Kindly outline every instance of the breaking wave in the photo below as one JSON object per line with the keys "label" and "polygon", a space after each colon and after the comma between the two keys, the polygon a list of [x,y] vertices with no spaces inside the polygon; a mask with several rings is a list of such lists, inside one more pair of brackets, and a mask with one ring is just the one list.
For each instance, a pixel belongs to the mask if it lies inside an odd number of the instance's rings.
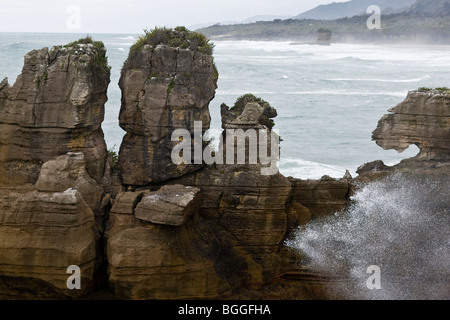
{"label": "breaking wave", "polygon": [[[352,198],[352,203],[348,210],[320,221],[316,221],[307,226],[299,228],[287,242],[287,246],[299,251],[306,257],[301,264],[320,274],[344,275],[350,281],[332,285],[329,290],[337,290],[347,298],[372,299],[450,299],[450,249],[448,192],[450,185],[448,177],[430,177],[407,174],[397,174],[380,181],[371,183],[359,189]],[[369,290],[366,284],[368,279],[367,268],[372,265],[379,266],[381,270],[381,290]]]}
{"label": "breaking wave", "polygon": [[328,79],[328,81],[360,81],[377,82],[381,82],[400,83],[410,83],[419,82],[430,78],[430,76],[428,75],[420,78],[406,79],[366,79],[360,78],[356,79],[346,78],[338,78]]}

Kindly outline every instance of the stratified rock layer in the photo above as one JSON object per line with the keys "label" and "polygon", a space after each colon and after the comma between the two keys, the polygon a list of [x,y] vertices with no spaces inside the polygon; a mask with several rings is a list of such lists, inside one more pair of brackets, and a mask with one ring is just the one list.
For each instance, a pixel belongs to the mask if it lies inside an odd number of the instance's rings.
{"label": "stratified rock layer", "polygon": [[74,43],[65,47],[55,46],[50,51],[46,48],[29,52],[25,57],[23,70],[12,87],[4,79],[0,85],[0,184],[17,185],[36,182],[43,163],[68,152],[83,152],[87,160],[87,168],[90,175],[98,181],[102,180],[106,155],[106,147],[101,126],[104,116],[104,104],[107,100],[106,93],[109,82],[110,71],[106,64],[105,47],[97,43]]}
{"label": "stratified rock layer", "polygon": [[[101,182],[104,174],[106,147],[101,126],[104,115],[104,106],[110,71],[107,65],[104,45],[86,38],[63,47],[58,46],[51,49],[34,50],[26,55],[23,70],[12,87],[4,80],[0,86],[0,297],[12,298],[77,297],[91,290],[94,283],[94,275],[102,260],[99,240],[103,223],[102,199],[104,192]],[[68,267],[74,265],[80,268],[81,290],[70,290],[67,285]]]}
{"label": "stratified rock layer", "polygon": [[324,177],[319,180],[305,180],[290,178],[289,179],[292,185],[292,198],[310,210],[313,218],[314,219],[333,214],[346,208],[349,203],[350,192],[351,188],[351,180],[347,178],[337,179],[333,179],[328,177]]}
{"label": "stratified rock layer", "polygon": [[418,158],[427,159],[448,159],[450,155],[450,93],[447,91],[432,91],[427,92],[413,91],[409,92],[407,98],[401,103],[389,111],[393,113],[384,116],[379,122],[377,129],[373,133],[373,138],[379,146],[385,149],[394,149],[400,152],[404,151],[412,144],[417,145],[421,151]]}
{"label": "stratified rock layer", "polygon": [[[220,296],[227,288],[226,282],[220,279],[215,271],[213,255],[217,257],[217,253],[211,252],[211,243],[205,243],[207,235],[203,234],[198,228],[198,207],[188,205],[197,199],[199,189],[179,186],[166,186],[159,192],[126,192],[118,195],[111,210],[110,223],[107,233],[107,252],[109,281],[116,297],[130,299],[187,299],[214,298]],[[164,212],[158,212],[156,224],[150,222],[146,213],[152,210],[160,208],[156,201],[163,202],[163,198],[168,199],[167,195],[176,196],[177,191],[179,195],[195,192],[195,196],[187,202],[183,214],[187,219],[182,224],[178,223],[173,227],[172,211]],[[151,205],[151,200],[155,200],[155,207]],[[140,219],[136,216],[141,210]],[[154,196],[159,195],[159,201]]]}
{"label": "stratified rock layer", "polygon": [[127,132],[121,145],[119,156],[123,182],[126,185],[141,186],[164,181],[179,177],[202,167],[198,164],[174,164],[171,158],[172,149],[179,141],[171,141],[172,133],[177,129],[185,129],[194,134],[194,121],[202,121],[201,127],[202,133],[208,129],[210,124],[209,103],[214,97],[217,84],[217,71],[214,65],[212,55],[195,50],[175,48],[167,45],[159,45],[154,48],[148,44],[139,49],[132,50],[123,68],[119,85],[122,91],[122,103],[119,120],[122,128]]}
{"label": "stratified rock layer", "polygon": [[[70,188],[62,192],[38,191],[36,187],[21,187],[10,189],[6,188],[0,189],[0,296],[24,298],[29,296],[36,297],[80,296],[88,291],[93,282],[94,273],[98,265],[98,252],[96,247],[98,238],[93,212],[89,206],[84,200],[82,194],[76,190]],[[68,277],[67,268],[72,265],[80,266],[82,290],[69,290],[66,283]],[[83,166],[82,171],[86,172]]]}
{"label": "stratified rock layer", "polygon": [[[229,296],[233,290],[243,287],[257,288],[278,275],[282,268],[282,260],[279,251],[288,230],[301,221],[307,209],[299,205],[286,206],[290,199],[291,185],[287,178],[276,172],[271,175],[261,175],[261,163],[251,164],[212,164],[200,170],[169,181],[158,191],[142,190],[118,195],[111,210],[111,223],[107,233],[107,248],[109,265],[109,280],[117,296],[135,299],[146,299],[215,298]],[[237,129],[267,129],[261,122],[267,120],[267,116],[260,119],[267,107],[249,101],[242,109],[239,116],[229,116],[230,125]],[[180,201],[172,203],[178,194]],[[233,152],[239,147],[236,143]],[[277,113],[270,112],[271,117]],[[246,147],[245,143],[239,146]]]}
{"label": "stratified rock layer", "polygon": [[135,211],[135,216],[140,220],[162,225],[175,226],[181,226],[185,224],[191,216],[198,212],[200,201],[200,190],[192,187],[179,185],[172,186],[164,186],[156,192],[152,192],[144,196]]}
{"label": "stratified rock layer", "polygon": [[[376,162],[360,167],[360,180],[353,179],[347,174],[341,179],[323,178],[317,181],[287,178],[258,161],[250,164],[250,151],[262,151],[262,144],[252,145],[251,129],[257,142],[270,137],[276,110],[266,102],[251,95],[242,96],[232,109],[222,104],[222,146],[235,139],[227,136],[228,131],[239,130],[245,135],[231,150],[209,154],[219,161],[212,164],[174,164],[171,158],[172,148],[181,141],[172,141],[172,132],[183,128],[194,140],[194,122],[202,121],[201,134],[210,126],[208,104],[214,95],[217,77],[211,54],[194,48],[183,49],[165,45],[134,46],[122,71],[120,86],[123,92],[120,125],[126,132],[120,152],[120,168],[124,186],[117,179],[117,168],[112,160],[105,166],[106,150],[101,125],[109,75],[103,47],[91,41],[48,50],[32,51],[26,56],[24,69],[13,88],[4,80],[0,86],[0,298],[78,297],[89,291],[98,279],[97,270],[105,257],[103,274],[116,298],[135,299],[290,298],[330,298],[329,287],[339,288],[339,283],[347,280],[338,274],[331,277],[308,270],[304,254],[287,249],[285,241],[296,227],[345,209],[357,182],[368,182],[397,170],[408,168],[432,179],[448,177],[449,135],[449,94],[443,91],[411,92],[407,99],[381,120],[373,136],[379,145],[401,151],[415,143],[422,150],[419,156],[392,168]],[[82,290],[68,290],[67,285],[67,266],[80,266]],[[274,165],[277,161],[279,147],[271,136],[266,143]],[[229,155],[236,159],[245,154],[244,163],[226,163]],[[334,298],[346,298],[340,292]],[[419,170],[413,164],[422,163]]]}

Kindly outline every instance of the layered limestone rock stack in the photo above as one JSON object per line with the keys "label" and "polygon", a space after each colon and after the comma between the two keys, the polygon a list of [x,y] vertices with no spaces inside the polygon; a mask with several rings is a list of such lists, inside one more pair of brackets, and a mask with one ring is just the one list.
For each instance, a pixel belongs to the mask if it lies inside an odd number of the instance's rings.
{"label": "layered limestone rock stack", "polygon": [[363,165],[358,170],[359,176],[357,181],[370,181],[387,175],[395,171],[421,171],[430,174],[448,174],[450,154],[450,91],[445,88],[441,89],[421,89],[409,92],[405,100],[389,111],[390,113],[382,117],[373,133],[372,137],[378,145],[387,150],[392,149],[402,152],[414,144],[420,149],[420,153],[415,157],[407,159],[392,167],[387,166],[381,161],[377,161]]}
{"label": "layered limestone rock stack", "polygon": [[194,138],[195,121],[201,122],[199,131],[201,135],[209,128],[210,118],[208,106],[214,96],[218,76],[213,61],[212,48],[202,36],[182,28],[170,29],[157,29],[148,33],[131,48],[128,59],[124,65],[119,85],[122,91],[122,105],[119,119],[121,127],[127,132],[120,148],[119,159],[122,182],[131,189],[140,190],[121,193],[117,196],[111,209],[107,234],[107,250],[109,282],[116,296],[124,298],[141,299],[213,298],[219,296],[227,287],[226,282],[222,283],[215,270],[211,243],[205,242],[198,226],[199,210],[202,196],[200,189],[186,185],[172,185],[160,187],[157,183],[180,177],[203,167],[202,163],[175,164],[172,160],[172,150],[179,140],[172,141],[172,133],[178,129],[186,129],[193,142],[199,141]]}
{"label": "layered limestone rock stack", "polygon": [[[100,263],[108,262],[103,275],[116,298],[135,299],[287,298],[326,298],[326,287],[335,281],[304,269],[299,263],[305,257],[286,248],[284,242],[296,227],[344,209],[348,204],[355,182],[348,173],[341,179],[323,178],[317,181],[286,178],[278,172],[279,144],[273,121],[278,112],[265,101],[250,94],[240,97],[232,108],[221,105],[223,135],[218,149],[206,147],[202,137],[210,122],[208,104],[214,96],[218,75],[213,62],[211,45],[200,35],[181,28],[150,31],[132,47],[123,68],[120,83],[123,95],[119,121],[126,133],[120,150],[119,165],[113,170],[120,171],[122,184],[110,174],[112,164],[105,162],[107,155],[101,127],[109,75],[104,46],[86,38],[67,46],[30,52],[26,57],[23,71],[12,88],[5,79],[0,85],[0,297],[77,297],[89,291],[97,280]],[[408,168],[419,168],[423,175],[448,173],[449,141],[449,94],[441,89],[426,92],[412,91],[406,100],[380,121],[373,137],[381,147],[402,150],[411,144],[419,145],[422,154],[391,169],[377,161],[361,167],[359,171],[366,181]],[[80,266],[82,290],[67,290],[67,266]],[[180,157],[192,152],[190,163],[174,163],[172,150],[184,142],[190,142],[190,148],[184,148],[178,153]],[[196,163],[193,150],[200,147],[204,160]]]}
{"label": "layered limestone rock stack", "polygon": [[[93,208],[97,206],[103,191],[87,173],[83,153],[78,153],[59,157],[44,164],[37,184],[33,186],[6,188],[0,188],[0,296],[13,297],[46,297],[79,296],[90,290],[94,280],[94,274],[101,260],[98,248],[99,233],[96,226]],[[73,265],[80,267],[82,290],[69,290],[66,282],[70,274],[67,274],[67,268]],[[54,166],[58,167],[51,175],[48,170]]]}
{"label": "layered limestone rock stack", "polygon": [[390,110],[390,114],[384,116],[380,121],[377,128],[373,133],[373,138],[379,146],[386,150],[393,149],[402,152],[408,148],[411,144],[417,145],[420,149],[420,153],[416,160],[448,160],[450,156],[450,91],[446,90],[439,90],[419,91],[409,92],[406,100]]}
{"label": "layered limestone rock stack", "polygon": [[292,185],[292,198],[299,203],[300,203],[311,211],[312,217],[314,219],[330,215],[343,210],[348,206],[350,200],[351,186],[352,181],[351,177],[347,175],[341,179],[334,179],[326,176],[319,180],[303,180],[290,177],[289,180]]}
{"label": "layered limestone rock stack", "polygon": [[210,244],[206,243],[198,227],[200,196],[200,189],[180,185],[164,186],[156,192],[146,191],[126,192],[118,195],[110,212],[110,226],[107,233],[107,249],[109,283],[116,297],[128,299],[194,299],[219,297],[227,288],[226,283],[219,278],[215,270],[214,261],[211,257]]}
{"label": "layered limestone rock stack", "polygon": [[158,29],[148,33],[131,48],[129,56],[123,67],[119,84],[122,91],[122,103],[119,120],[121,126],[126,132],[120,150],[120,167],[124,185],[143,186],[176,178],[200,168],[202,163],[175,165],[171,158],[172,149],[178,142],[171,139],[172,132],[177,129],[185,129],[194,134],[194,121],[202,121],[201,128],[203,134],[210,126],[209,102],[214,98],[218,75],[213,60],[211,47],[203,36],[179,27],[174,30]]}
{"label": "layered limestone rock stack", "polygon": [[[90,290],[94,281],[94,274],[102,259],[99,243],[102,220],[101,202],[104,192],[101,183],[105,168],[106,148],[101,127],[110,72],[106,61],[104,44],[86,38],[68,45],[32,51],[26,55],[23,70],[12,87],[4,80],[0,87],[0,296],[11,297],[49,297],[80,296]],[[69,290],[66,282],[69,276],[66,269],[74,264],[81,269],[81,290]]]}
{"label": "layered limestone rock stack", "polygon": [[[239,98],[234,107],[230,109],[226,105],[222,105],[222,125],[224,129],[221,144],[226,149],[227,141],[234,140],[229,134],[238,130],[247,134],[253,132],[258,141],[267,139],[267,155],[271,155],[276,170],[267,173],[264,169],[271,169],[271,164],[262,164],[259,160],[252,164],[249,158],[250,150],[256,146],[247,139],[232,145],[232,152],[216,150],[216,162],[200,171],[177,179],[177,183],[195,186],[202,190],[199,225],[205,235],[217,243],[212,249],[219,254],[215,261],[215,268],[220,276],[232,290],[246,288],[258,288],[270,281],[280,273],[282,268],[282,259],[280,253],[280,248],[290,228],[298,224],[301,219],[308,220],[308,214],[302,206],[289,205],[291,186],[287,178],[280,174],[276,165],[278,161],[278,153],[274,153],[271,147],[271,131],[268,127],[274,126],[270,118],[276,117],[276,111],[268,103],[250,95]],[[227,153],[233,155],[234,163],[227,162]],[[245,161],[238,164],[239,154],[245,154]],[[268,133],[264,136],[259,133],[260,129]],[[221,157],[223,165],[218,161]],[[274,147],[279,148],[278,142]]]}
{"label": "layered limestone rock stack", "polygon": [[[159,298],[214,298],[226,296],[238,288],[258,288],[282,271],[282,259],[279,252],[286,235],[302,218],[306,208],[299,205],[288,206],[291,189],[290,181],[278,172],[276,165],[279,153],[271,150],[273,140],[270,129],[273,125],[272,117],[276,116],[276,110],[266,102],[251,96],[246,96],[238,101],[237,105],[231,109],[222,105],[224,136],[223,145],[227,145],[226,130],[255,130],[256,141],[264,138],[273,163],[249,163],[249,159],[240,164],[226,162],[227,152],[214,152],[215,162],[198,171],[184,174],[178,178],[165,182],[165,186],[156,191],[150,191],[158,185],[136,189],[140,191],[122,193],[116,199],[110,213],[111,219],[107,234],[107,251],[109,264],[109,279],[116,296],[136,299]],[[241,147],[247,150],[243,152],[248,155],[250,143],[244,141],[240,146],[234,145],[230,154],[239,155]],[[269,174],[262,173],[273,167],[277,169]],[[260,128],[267,133],[263,137],[259,132]],[[191,91],[188,83],[183,90]],[[123,174],[124,180],[128,179],[126,170]],[[156,170],[163,170],[164,162]],[[280,149],[277,143],[273,148]]]}
{"label": "layered limestone rock stack", "polygon": [[68,152],[83,152],[87,160],[88,173],[98,181],[102,180],[106,155],[106,147],[101,126],[104,116],[104,105],[107,99],[106,93],[110,74],[105,55],[106,50],[101,43],[90,41],[82,41],[63,46],[57,46],[29,52],[25,57],[24,66],[14,85],[10,87],[6,78],[0,83],[0,183],[9,185],[16,184],[35,183],[43,163]]}

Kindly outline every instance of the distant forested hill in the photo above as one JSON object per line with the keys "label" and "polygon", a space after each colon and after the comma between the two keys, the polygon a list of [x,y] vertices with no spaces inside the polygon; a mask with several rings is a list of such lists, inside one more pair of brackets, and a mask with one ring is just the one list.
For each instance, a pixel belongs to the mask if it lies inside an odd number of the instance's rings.
{"label": "distant forested hill", "polygon": [[421,15],[436,15],[434,16],[450,15],[450,0],[417,0],[410,10],[411,13]]}
{"label": "distant forested hill", "polygon": [[408,10],[415,2],[415,0],[394,0],[396,1],[388,0],[354,0],[346,2],[333,3],[326,5],[321,5],[313,9],[292,18],[295,19],[304,19],[329,20],[355,16],[365,14],[367,9],[371,5],[378,5],[381,9],[383,13],[390,14],[402,12]]}
{"label": "distant forested hill", "polygon": [[250,24],[226,25],[217,25],[197,30],[212,39],[255,40],[289,40],[299,42],[314,42],[317,37],[317,30],[321,28],[330,29],[333,33],[332,42],[388,43],[413,42],[432,44],[450,44],[450,0],[419,0],[406,11],[395,14],[383,14],[381,18],[381,30],[368,30],[367,25],[368,14],[332,20],[298,19],[276,20],[268,22],[258,22]]}

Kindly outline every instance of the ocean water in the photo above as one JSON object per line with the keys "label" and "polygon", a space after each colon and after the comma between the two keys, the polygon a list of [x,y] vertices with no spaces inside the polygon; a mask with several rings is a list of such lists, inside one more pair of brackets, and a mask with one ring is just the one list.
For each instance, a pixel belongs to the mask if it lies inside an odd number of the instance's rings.
{"label": "ocean water", "polygon": [[[210,135],[218,136],[221,131],[220,106],[223,102],[231,107],[238,97],[246,93],[252,93],[264,99],[277,109],[278,113],[275,123],[282,139],[281,148],[280,172],[287,176],[316,179],[324,175],[341,178],[348,169],[354,176],[357,168],[364,163],[380,159],[391,165],[418,153],[418,148],[413,146],[402,154],[383,150],[371,140],[371,135],[379,120],[388,110],[404,100],[408,91],[424,86],[429,87],[450,86],[448,71],[450,67],[450,46],[384,46],[352,44],[334,44],[330,46],[294,45],[287,42],[231,41],[215,41],[214,55],[219,74],[219,82],[215,98],[210,105],[212,121]],[[118,151],[124,132],[118,125],[121,93],[118,86],[121,68],[128,54],[130,46],[137,40],[138,35],[92,34],[93,39],[104,41],[112,72],[103,127],[108,148]],[[11,85],[23,67],[23,56],[31,50],[68,43],[87,35],[84,34],[42,34],[0,33],[0,78],[8,77]]]}

